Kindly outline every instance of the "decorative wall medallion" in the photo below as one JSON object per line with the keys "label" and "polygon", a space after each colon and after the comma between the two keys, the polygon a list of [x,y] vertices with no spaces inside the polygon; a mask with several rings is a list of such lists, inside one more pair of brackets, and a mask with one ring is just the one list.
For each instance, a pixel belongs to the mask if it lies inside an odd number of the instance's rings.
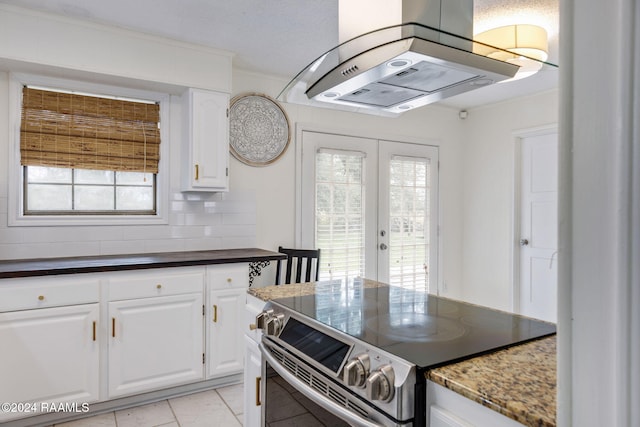
{"label": "decorative wall medallion", "polygon": [[290,130],[288,118],[285,112],[276,101],[265,95],[252,93],[240,95],[232,99],[231,103],[229,120],[230,130],[230,150],[233,156],[243,163],[253,166],[264,166],[274,162],[286,151],[290,140]]}

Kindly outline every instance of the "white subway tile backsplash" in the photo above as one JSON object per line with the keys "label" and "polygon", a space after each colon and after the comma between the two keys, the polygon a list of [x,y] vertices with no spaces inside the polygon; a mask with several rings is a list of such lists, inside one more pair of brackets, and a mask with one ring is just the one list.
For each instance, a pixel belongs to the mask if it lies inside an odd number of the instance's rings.
{"label": "white subway tile backsplash", "polygon": [[239,237],[233,236],[235,237],[225,237],[221,238],[221,247],[230,249],[235,248],[255,247],[256,243],[256,238],[247,236],[248,237]]}
{"label": "white subway tile backsplash", "polygon": [[[238,246],[231,247],[223,245],[223,239],[219,237],[214,238],[192,239],[188,239],[184,241],[185,243],[186,250],[205,250],[226,249],[237,248]],[[245,247],[251,247],[255,246],[255,240],[253,246],[242,246]]]}
{"label": "white subway tile backsplash", "polygon": [[61,257],[69,257],[89,255],[99,253],[99,242],[75,242],[71,245],[69,242],[55,243],[48,242],[46,243],[0,245],[0,253],[3,259],[21,259],[26,258],[31,259],[38,258]]}
{"label": "white subway tile backsplash", "polygon": [[256,207],[254,192],[200,193],[183,193],[174,190],[169,196],[169,225],[91,226],[7,227],[6,198],[0,198],[0,259],[9,259],[131,253],[139,253],[253,247],[256,243]]}
{"label": "white subway tile backsplash", "polygon": [[250,225],[248,224],[255,225],[257,222],[257,216],[255,212],[251,213],[228,213],[222,214],[221,219],[222,224],[228,224],[230,225],[235,224]]}
{"label": "white subway tile backsplash", "polygon": [[165,252],[177,252],[186,250],[185,240],[181,239],[160,239],[156,240],[151,240],[145,241],[144,249],[144,253]]}
{"label": "white subway tile backsplash", "polygon": [[126,254],[145,253],[145,240],[129,240],[127,241],[104,241],[100,242],[100,255],[111,255]]}

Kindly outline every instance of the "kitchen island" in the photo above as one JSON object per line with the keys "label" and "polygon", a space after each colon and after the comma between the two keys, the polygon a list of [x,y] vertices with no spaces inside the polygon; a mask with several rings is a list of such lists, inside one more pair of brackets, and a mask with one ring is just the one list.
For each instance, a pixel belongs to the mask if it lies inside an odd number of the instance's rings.
{"label": "kitchen island", "polygon": [[[431,386],[442,387],[452,391],[460,398],[474,404],[478,404],[519,423],[528,426],[555,426],[556,402],[556,342],[555,335],[494,352],[460,362],[438,367],[427,371],[426,376]],[[316,291],[316,285],[311,283],[248,289],[248,293],[259,300],[266,301],[274,299],[313,295]],[[365,280],[362,285],[366,288],[388,286],[377,282]],[[477,421],[472,418],[468,421]]]}

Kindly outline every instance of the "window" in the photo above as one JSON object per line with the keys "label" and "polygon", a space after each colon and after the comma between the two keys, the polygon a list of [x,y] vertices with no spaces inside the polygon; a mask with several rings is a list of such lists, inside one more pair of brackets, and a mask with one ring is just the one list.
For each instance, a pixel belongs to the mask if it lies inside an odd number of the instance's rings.
{"label": "window", "polygon": [[59,213],[103,214],[109,212],[128,214],[144,214],[151,215],[156,212],[155,174],[151,174],[136,172],[124,172],[30,166],[24,166],[24,211],[26,215],[53,215]]}
{"label": "window", "polygon": [[155,102],[99,96],[25,86],[22,91],[20,138],[20,160],[23,176],[23,212],[24,216],[37,215],[155,215],[157,210],[157,178],[160,153],[160,105]]}

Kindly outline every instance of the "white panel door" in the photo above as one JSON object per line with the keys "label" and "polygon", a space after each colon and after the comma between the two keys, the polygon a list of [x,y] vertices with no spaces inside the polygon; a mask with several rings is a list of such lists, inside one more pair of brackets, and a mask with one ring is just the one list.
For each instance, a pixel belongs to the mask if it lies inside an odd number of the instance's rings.
{"label": "white panel door", "polygon": [[210,310],[207,316],[207,320],[210,324],[207,358],[208,358],[207,378],[212,378],[224,375],[239,373],[243,371],[244,344],[243,330],[245,314],[246,288],[215,290],[210,292]]}
{"label": "white panel door", "polygon": [[[97,324],[99,317],[99,304],[91,304],[0,313],[0,342],[3,349],[0,353],[0,402],[47,402],[51,403],[66,402],[92,402],[98,400],[99,362],[99,343],[97,333]],[[0,421],[22,416],[34,415],[26,412],[18,413],[0,411]]]}
{"label": "white panel door", "polygon": [[203,302],[202,293],[188,294],[109,302],[109,324],[109,397],[114,397],[162,388],[203,379]]}
{"label": "white panel door", "polygon": [[521,314],[548,321],[555,322],[557,317],[557,188],[558,163],[557,148],[557,133],[525,137],[521,142],[521,226],[519,243],[520,247],[520,268],[519,310]]}
{"label": "white panel door", "polygon": [[257,342],[248,336],[244,334],[245,351],[244,374],[244,407],[243,420],[244,426],[251,427],[256,427],[261,426],[261,412],[262,400],[260,394],[262,358]]}

